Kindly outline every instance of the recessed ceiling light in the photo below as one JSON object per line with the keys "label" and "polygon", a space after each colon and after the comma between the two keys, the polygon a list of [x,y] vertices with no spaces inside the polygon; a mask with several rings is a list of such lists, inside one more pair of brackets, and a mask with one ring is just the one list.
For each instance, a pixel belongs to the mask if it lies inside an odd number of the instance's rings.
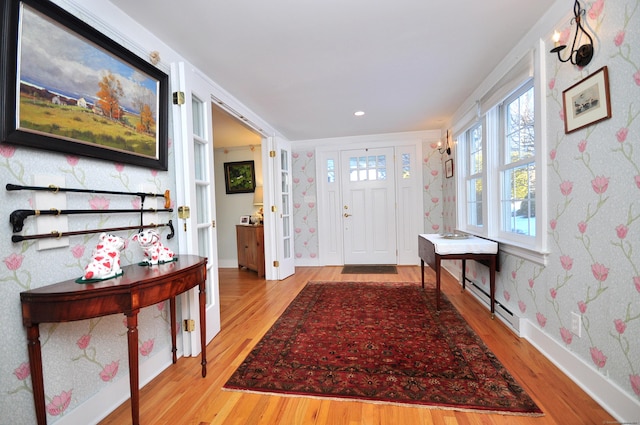
{"label": "recessed ceiling light", "polygon": [[354,114],[354,115],[359,117],[365,115],[365,112],[363,111],[356,111]]}

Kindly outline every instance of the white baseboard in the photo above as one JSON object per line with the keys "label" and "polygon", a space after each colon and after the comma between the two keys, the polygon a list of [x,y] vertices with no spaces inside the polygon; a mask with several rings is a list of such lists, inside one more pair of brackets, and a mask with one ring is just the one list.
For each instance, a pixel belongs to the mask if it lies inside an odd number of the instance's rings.
{"label": "white baseboard", "polygon": [[[130,397],[129,376],[128,369],[126,369],[126,374],[122,376],[115,381],[81,404],[61,417],[55,424],[60,425],[95,424],[98,423],[112,412]],[[168,350],[163,350],[140,364],[139,370],[140,388],[148,383],[168,367],[172,365],[172,353]]]}
{"label": "white baseboard", "polygon": [[617,420],[623,424],[640,424],[640,402],[626,393],[614,383],[601,374],[569,350],[526,319],[521,319],[521,335],[531,343],[537,349]]}

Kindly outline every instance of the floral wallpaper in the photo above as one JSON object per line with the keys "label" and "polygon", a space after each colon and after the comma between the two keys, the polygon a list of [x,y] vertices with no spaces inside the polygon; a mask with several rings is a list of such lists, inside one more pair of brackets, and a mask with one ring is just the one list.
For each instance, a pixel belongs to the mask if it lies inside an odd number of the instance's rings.
{"label": "floral wallpaper", "polygon": [[443,197],[443,186],[454,179],[444,179],[443,161],[448,157],[439,153],[437,142],[430,142],[428,146],[423,146],[423,175],[424,233],[439,233],[443,230],[443,215],[448,204]]}
{"label": "floral wallpaper", "polygon": [[316,202],[316,196],[317,190],[315,178],[316,174],[315,152],[311,151],[304,151],[298,152],[294,150],[292,154],[293,189],[293,200],[294,240],[294,254],[296,259],[317,259],[319,247],[317,234],[318,220],[318,214]]}
{"label": "floral wallpaper", "polygon": [[[20,292],[82,276],[99,237],[99,233],[69,237],[69,246],[39,251],[35,240],[11,243],[12,229],[8,222],[0,228],[1,261],[0,266],[0,314],[2,318],[2,353],[0,365],[0,425],[35,424],[35,417],[25,329],[22,324]],[[53,423],[105,387],[120,379],[128,380],[127,329],[125,315],[113,315],[84,321],[40,324],[47,417]],[[175,194],[174,177],[170,173],[20,147],[0,143],[0,175],[3,186],[8,183],[31,186],[35,175],[63,176],[67,187],[73,188],[139,192],[143,186],[160,194],[169,188]],[[75,215],[69,222],[69,231],[79,230],[139,225],[139,214],[108,214],[109,209],[139,209],[141,201],[138,196],[67,193],[67,209],[93,209],[97,214]],[[141,365],[149,358],[160,352],[170,352],[170,326],[167,306],[165,302],[140,311],[138,349]],[[34,191],[5,191],[0,191],[0,210],[6,219],[14,209],[33,208]],[[138,243],[131,243],[132,231],[115,233],[126,239],[127,244],[121,254],[122,265],[135,264],[144,258]],[[33,218],[27,218],[22,235],[38,234]],[[165,239],[165,244],[173,249],[172,242]],[[157,229],[165,236],[168,230]],[[158,220],[169,219],[168,214]],[[151,205],[147,199],[145,207]]]}
{"label": "floral wallpaper", "polygon": [[[640,0],[596,0],[586,4],[588,26],[596,35],[594,60],[583,69],[559,61],[551,54],[547,61],[547,133],[541,137],[547,137],[548,195],[548,265],[544,267],[511,255],[501,255],[502,269],[497,278],[496,298],[519,316],[527,319],[625,392],[635,401],[640,402],[640,255],[640,150],[637,143],[640,138],[640,6]],[[611,118],[569,134],[564,133],[562,92],[605,65],[608,67],[612,113]],[[444,198],[452,203],[445,205],[445,228],[455,227],[455,186],[444,187]],[[468,274],[479,284],[488,287],[488,271],[482,266],[467,262]],[[582,322],[581,338],[571,332],[572,313],[578,314]],[[557,24],[565,38],[569,36],[570,23],[568,19]]]}
{"label": "floral wallpaper", "polygon": [[[542,270],[531,269],[527,284],[529,289],[521,294],[514,291],[520,310],[533,309],[528,314],[543,328],[553,334],[601,373],[609,377],[640,400],[640,257],[631,253],[640,251],[640,153],[633,153],[640,134],[640,51],[636,48],[640,43],[640,0],[612,1],[597,0],[588,5],[587,19],[590,26],[598,35],[600,47],[588,69],[563,66],[556,61],[548,61],[549,150],[548,155],[550,200],[548,229],[553,256],[543,281]],[[604,65],[608,66],[613,118],[567,135],[563,131],[562,91]],[[584,332],[582,338],[576,338],[570,331],[569,310],[581,314]],[[512,280],[516,282],[519,264],[515,261]]]}

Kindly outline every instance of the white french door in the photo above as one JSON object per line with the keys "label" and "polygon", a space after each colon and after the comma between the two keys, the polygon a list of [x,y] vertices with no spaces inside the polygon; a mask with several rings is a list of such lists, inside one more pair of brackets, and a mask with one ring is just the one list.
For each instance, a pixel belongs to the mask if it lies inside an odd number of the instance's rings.
{"label": "white french door", "polygon": [[264,234],[266,239],[270,239],[271,234],[275,235],[274,240],[266,241],[265,246],[271,247],[273,252],[266,252],[267,261],[271,261],[267,266],[267,279],[281,280],[295,273],[294,243],[293,236],[293,215],[292,172],[291,168],[292,158],[290,142],[275,136],[268,139],[269,158],[267,164],[267,172],[268,180],[271,184],[269,194],[265,193],[265,197],[270,200],[265,205],[266,209],[265,214],[270,214],[265,219],[265,225],[269,225],[274,233]]}
{"label": "white french door", "polygon": [[340,154],[342,190],[342,205],[341,209],[344,243],[344,264],[397,264],[395,177],[394,147],[342,150]]}
{"label": "white french door", "polygon": [[[172,65],[172,75],[174,87],[185,94],[184,105],[173,105],[174,128],[177,134],[176,140],[182,140],[182,145],[175,148],[176,161],[177,197],[178,207],[189,207],[190,217],[179,221],[177,233],[179,237],[180,253],[197,255],[208,258],[206,292],[206,344],[220,331],[220,310],[219,295],[217,241],[215,222],[215,197],[213,179],[213,145],[211,95],[214,90],[205,78],[192,69],[187,68],[184,63]],[[184,355],[198,356],[201,350],[200,335],[198,288],[194,288],[182,297],[182,308],[183,318],[195,320],[195,332],[186,332],[183,328],[183,343]]]}

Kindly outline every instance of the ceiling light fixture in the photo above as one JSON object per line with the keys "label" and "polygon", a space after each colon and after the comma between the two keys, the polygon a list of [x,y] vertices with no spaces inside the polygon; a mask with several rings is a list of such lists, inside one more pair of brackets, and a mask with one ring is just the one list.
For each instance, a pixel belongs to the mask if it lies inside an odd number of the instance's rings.
{"label": "ceiling light fixture", "polygon": [[363,111],[358,111],[354,112],[354,115],[358,117],[366,115],[365,114],[365,112]]}
{"label": "ceiling light fixture", "polygon": [[[576,22],[576,29],[570,54],[566,59],[562,59],[561,52],[568,46],[559,44],[560,33],[554,32],[553,40],[556,46],[549,53],[557,53],[558,59],[562,62],[566,62],[570,61],[573,65],[584,67],[590,63],[594,53],[593,40],[582,25],[582,19],[585,15],[585,9],[581,8],[579,1],[575,0],[574,7],[574,18],[572,18],[571,23]],[[576,43],[580,43],[578,38],[581,31],[588,39],[588,43],[580,45],[576,48]]]}

